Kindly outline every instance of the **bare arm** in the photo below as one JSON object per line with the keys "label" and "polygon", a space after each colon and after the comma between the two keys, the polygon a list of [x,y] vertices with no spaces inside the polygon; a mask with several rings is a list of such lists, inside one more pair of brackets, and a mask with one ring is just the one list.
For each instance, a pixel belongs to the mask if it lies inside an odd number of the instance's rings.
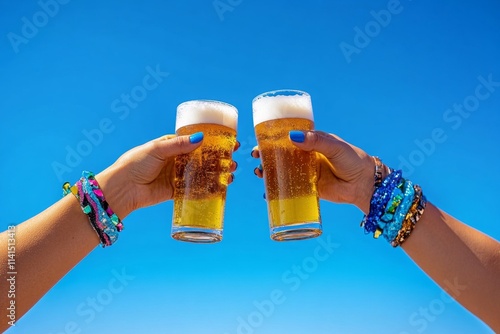
{"label": "bare arm", "polygon": [[466,225],[429,203],[424,214],[409,238],[402,246],[405,251],[423,271],[427,273],[431,278],[461,304],[484,321],[496,332],[500,332],[500,243],[486,235]]}
{"label": "bare arm", "polygon": [[[11,275],[9,275],[7,249],[9,236],[7,231],[0,234],[0,297],[0,318],[0,331],[7,330],[10,311],[6,309],[11,305],[11,300],[15,300],[15,321],[24,314],[67,273],[99,244],[99,239],[82,210],[78,201],[73,195],[68,195],[38,215],[16,226],[15,231],[15,298],[7,298],[11,284],[3,284]],[[124,219],[134,209],[158,203],[172,198],[173,192],[171,181],[174,157],[179,154],[189,152],[198,147],[200,143],[190,143],[188,136],[178,137],[166,136],[133,149],[125,154],[114,164],[96,177],[110,206],[120,218]],[[233,162],[232,171],[237,166]]]}
{"label": "bare arm", "polygon": [[[4,314],[10,305],[11,300],[15,300],[15,316],[16,320],[22,316],[51,288],[67,273],[99,244],[99,239],[82,210],[77,199],[71,195],[60,200],[41,213],[15,227],[15,298],[2,298],[0,304],[3,320],[11,313]],[[128,216],[127,205],[124,201],[126,188],[121,186],[122,181],[112,182],[113,176],[117,176],[116,168],[111,168],[96,177],[111,206],[115,208],[120,217]],[[1,252],[1,263],[0,278],[3,282],[12,277],[6,270],[7,266],[7,252]],[[7,250],[8,230],[0,235],[0,248]],[[10,285],[2,285],[1,297],[8,296]],[[6,322],[2,321],[1,329],[5,329]]]}
{"label": "bare arm", "polygon": [[[420,268],[462,305],[481,319],[495,331],[500,332],[500,243],[486,235],[466,225],[429,203],[424,213],[407,241],[401,246]],[[305,132],[304,141],[294,142],[298,147],[309,151],[313,150],[319,153],[320,160],[318,186],[320,197],[334,202],[354,204],[366,214],[370,207],[370,200],[374,190],[374,161],[367,153],[334,135],[318,131]],[[251,155],[258,158],[259,154],[256,149]],[[262,178],[261,171],[256,170],[256,174]]]}
{"label": "bare arm", "polygon": [[[2,331],[7,329],[6,319],[9,312],[5,314],[11,300],[15,301],[15,321],[21,317],[61,278],[93,249],[98,245],[99,239],[91,227],[86,216],[82,211],[77,200],[68,196],[38,215],[15,227],[15,270],[16,274],[13,281],[15,285],[15,298],[7,298],[10,285],[2,284],[0,308],[2,312],[2,320],[0,328]],[[0,281],[5,282],[10,276],[5,269],[7,265],[7,252],[3,251],[7,249],[7,231],[0,234],[1,260]]]}

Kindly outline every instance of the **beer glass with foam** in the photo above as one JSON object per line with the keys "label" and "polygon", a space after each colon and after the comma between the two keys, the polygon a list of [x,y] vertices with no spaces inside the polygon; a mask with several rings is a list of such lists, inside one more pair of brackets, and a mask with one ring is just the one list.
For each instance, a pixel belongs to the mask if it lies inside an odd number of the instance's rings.
{"label": "beer glass with foam", "polygon": [[289,137],[289,131],[294,130],[314,130],[314,122],[311,99],[308,93],[294,90],[280,90],[261,94],[254,99],[252,104],[254,126],[263,166],[265,187],[271,238],[278,241],[305,239],[319,236],[322,232],[318,193],[317,188],[317,157],[315,152],[306,152],[294,146]]}
{"label": "beer glass with foam", "polygon": [[223,233],[223,221],[227,187],[231,176],[230,171],[232,156],[236,141],[236,134],[238,114],[234,106],[218,101],[195,100],[182,103],[177,107],[176,128],[176,135],[189,135],[199,132],[204,132],[204,138],[200,147],[190,153],[177,156],[175,160],[174,199],[174,207],[172,229],[172,238],[179,240],[200,243],[209,243],[221,241]]}

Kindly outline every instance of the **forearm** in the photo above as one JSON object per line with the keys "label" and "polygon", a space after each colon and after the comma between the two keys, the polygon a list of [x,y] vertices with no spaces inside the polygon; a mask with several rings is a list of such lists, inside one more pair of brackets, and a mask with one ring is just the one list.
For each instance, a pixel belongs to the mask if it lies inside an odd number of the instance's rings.
{"label": "forearm", "polygon": [[[15,278],[15,299],[7,299],[9,288],[7,284],[1,284],[0,293],[0,316],[4,319],[1,323],[0,330],[5,330],[7,325],[7,308],[11,300],[15,300],[15,316],[17,320],[29,310],[34,304],[80,261],[99,244],[99,237],[90,224],[88,217],[84,214],[77,199],[72,195],[68,195],[38,215],[16,226],[15,231],[15,259],[16,263],[15,268],[16,273]],[[123,218],[130,212],[125,204],[124,188],[120,186],[120,178],[116,176],[116,169],[109,168],[96,177],[109,203],[119,216]],[[7,252],[8,234],[5,232],[0,235],[0,280],[6,283],[8,269],[7,264]]]}
{"label": "forearm", "polygon": [[[390,240],[395,245],[402,243],[403,249],[417,264],[423,270],[456,300],[480,318],[495,330],[500,332],[500,243],[478,231],[462,223],[428,203],[424,213],[420,218],[423,202],[419,188],[405,181],[401,182],[400,172],[391,173],[389,168],[360,149],[333,135],[310,130],[305,136],[297,136],[294,142],[296,146],[308,151],[315,151],[323,155],[320,164],[318,184],[322,198],[337,202],[354,204],[367,215],[364,226],[366,231]],[[412,224],[420,217],[414,229]]]}
{"label": "forearm", "polygon": [[[70,270],[93,249],[99,244],[99,238],[90,225],[86,216],[82,211],[77,200],[71,196],[67,196],[36,216],[16,226],[15,234],[16,244],[16,275],[15,279],[16,287],[15,296],[16,320],[26,313],[36,302]],[[1,236],[0,242],[2,261],[1,275],[0,279],[3,283],[7,278],[6,254],[3,250],[7,250],[7,235],[4,231]],[[2,283],[0,303],[2,319],[7,319],[6,315],[7,303],[8,286]],[[5,329],[6,321],[2,321],[0,329]]]}
{"label": "forearm", "polygon": [[500,290],[499,286],[500,272],[500,244],[490,237],[460,222],[429,203],[422,217],[409,238],[402,246],[405,252],[415,261],[417,265],[454,298],[461,304],[484,321],[496,331],[500,331]]}
{"label": "forearm", "polygon": [[[462,223],[439,209],[430,203],[428,203],[424,213],[416,225],[410,236],[401,246],[420,268],[456,300],[470,311],[480,318],[496,331],[500,332],[500,243],[486,235]],[[366,174],[369,175],[364,183],[360,182],[356,205],[367,215],[370,208],[370,199],[373,193],[371,183],[373,179],[369,172],[373,173],[374,166],[369,166]],[[382,174],[383,178],[387,177],[388,171],[385,167]]]}

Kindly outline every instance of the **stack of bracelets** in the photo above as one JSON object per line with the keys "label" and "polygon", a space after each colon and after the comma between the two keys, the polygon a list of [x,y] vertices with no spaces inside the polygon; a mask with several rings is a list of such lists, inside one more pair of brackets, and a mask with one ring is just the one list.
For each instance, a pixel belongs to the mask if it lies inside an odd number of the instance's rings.
{"label": "stack of bracelets", "polygon": [[92,172],[84,171],[80,180],[72,187],[67,181],[63,186],[63,196],[73,193],[79,202],[83,211],[88,217],[91,225],[98,235],[101,243],[102,247],[111,246],[118,238],[118,232],[122,232],[123,225],[117,215],[112,211],[104,197],[103,193],[98,184]]}
{"label": "stack of bracelets", "polygon": [[364,216],[361,226],[364,227],[365,233],[373,233],[374,238],[378,238],[381,234],[394,247],[400,246],[409,236],[423,213],[427,202],[420,187],[403,178],[401,170],[396,171],[390,168],[388,176],[382,181],[382,170],[384,167],[381,161],[378,157],[374,157],[375,163],[375,190],[372,196],[370,204],[370,210],[368,214]]}

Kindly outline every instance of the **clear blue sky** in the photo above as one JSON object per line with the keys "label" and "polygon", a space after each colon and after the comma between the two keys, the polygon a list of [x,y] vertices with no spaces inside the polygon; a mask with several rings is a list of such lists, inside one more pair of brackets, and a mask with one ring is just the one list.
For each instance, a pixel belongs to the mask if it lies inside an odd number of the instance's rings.
{"label": "clear blue sky", "polygon": [[[62,181],[76,181],[83,169],[100,172],[125,151],[148,140],[174,131],[175,109],[183,101],[200,98],[222,100],[239,108],[239,139],[243,145],[235,157],[240,167],[236,181],[229,189],[223,242],[212,245],[193,245],[170,239],[171,202],[135,212],[127,218],[118,244],[108,249],[96,249],[54,287],[9,333],[239,333],[471,333],[490,333],[478,319],[442,294],[441,290],[400,250],[364,234],[358,225],[362,215],[355,207],[321,202],[324,231],[322,239],[277,244],[269,239],[263,185],[251,172],[258,163],[248,157],[254,143],[251,107],[252,98],[263,91],[285,88],[300,89],[311,93],[317,128],[337,134],[397,168],[406,160],[405,170],[412,180],[421,185],[431,201],[471,225],[499,239],[498,217],[500,114],[500,4],[495,0],[457,1],[404,0],[396,1],[252,1],[228,0],[214,1],[62,1],[57,8],[51,0],[0,3],[0,156],[2,229],[30,218],[60,198]],[[68,149],[83,152],[80,158],[68,154]],[[100,127],[104,130],[102,137],[91,131]],[[94,134],[93,143],[86,141],[88,133]],[[153,71],[155,80],[143,81]],[[322,245],[330,243],[331,255]]]}

